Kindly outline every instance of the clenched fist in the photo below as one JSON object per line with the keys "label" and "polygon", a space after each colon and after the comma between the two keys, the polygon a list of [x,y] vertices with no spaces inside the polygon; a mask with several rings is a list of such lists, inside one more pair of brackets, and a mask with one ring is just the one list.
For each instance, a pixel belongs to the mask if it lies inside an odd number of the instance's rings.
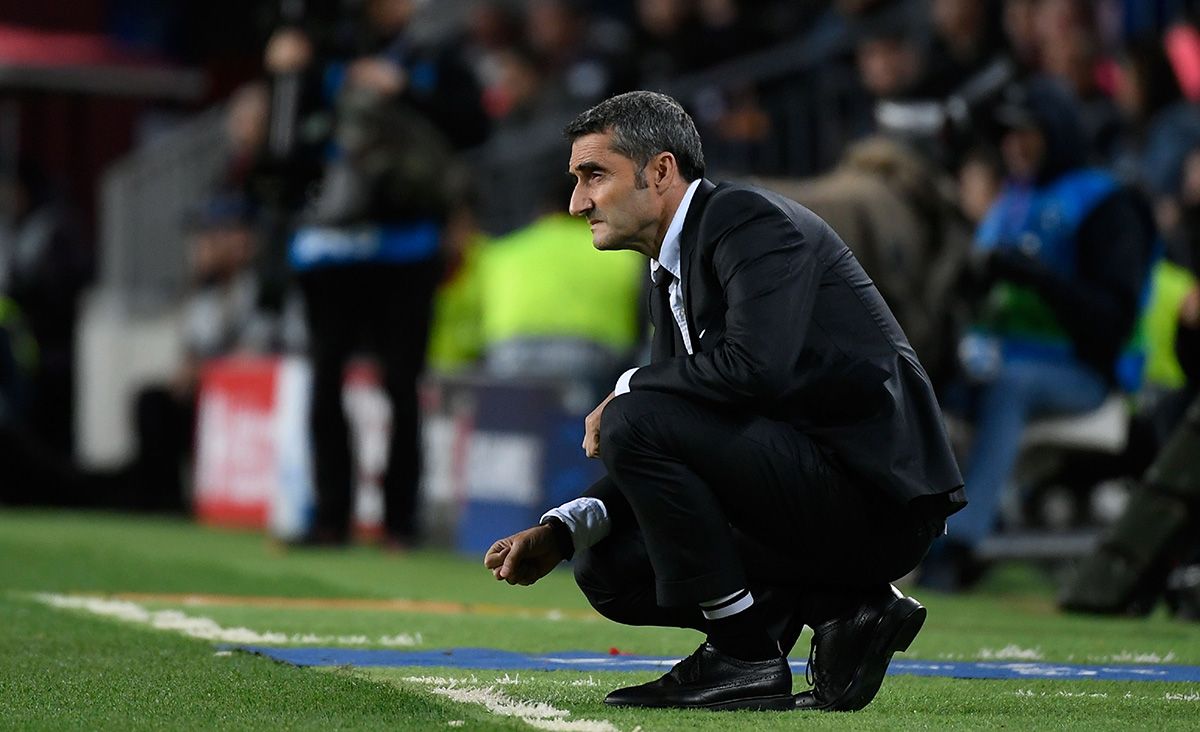
{"label": "clenched fist", "polygon": [[548,525],[539,525],[495,542],[485,554],[484,565],[491,570],[496,580],[505,580],[511,585],[531,585],[551,571],[564,557],[555,538],[554,529]]}

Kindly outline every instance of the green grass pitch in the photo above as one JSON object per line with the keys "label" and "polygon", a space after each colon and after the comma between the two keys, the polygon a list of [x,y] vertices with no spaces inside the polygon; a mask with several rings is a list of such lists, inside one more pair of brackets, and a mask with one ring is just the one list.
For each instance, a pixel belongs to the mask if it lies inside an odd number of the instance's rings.
{"label": "green grass pitch", "polygon": [[[530,652],[577,650],[683,656],[695,648],[700,636],[689,631],[621,627],[593,615],[565,571],[557,571],[530,589],[494,582],[478,558],[424,550],[396,557],[367,547],[340,551],[279,551],[260,535],[207,529],[184,522],[101,514],[0,511],[0,729],[418,729],[701,730],[1006,728],[1011,729],[1200,729],[1200,683],[1027,680],[980,681],[898,676],[889,678],[873,705],[855,714],[715,713],[610,709],[601,702],[609,689],[654,677],[655,673],[504,672],[452,669],[300,669],[243,653],[219,652],[217,640],[192,637],[215,629],[296,644],[431,648],[479,646]],[[1112,663],[1153,660],[1200,666],[1200,627],[1157,615],[1144,620],[1064,617],[1053,610],[1052,588],[1038,572],[1015,565],[998,573],[978,592],[965,598],[916,593],[931,611],[924,630],[903,659],[968,661],[1022,656],[1051,662]],[[47,604],[47,597],[76,601],[83,595],[124,602],[134,615],[125,620]],[[185,594],[220,595],[220,601],[187,602]],[[387,599],[422,601],[403,605],[350,602]],[[291,603],[251,598],[294,598]],[[804,656],[807,636],[794,653]]]}

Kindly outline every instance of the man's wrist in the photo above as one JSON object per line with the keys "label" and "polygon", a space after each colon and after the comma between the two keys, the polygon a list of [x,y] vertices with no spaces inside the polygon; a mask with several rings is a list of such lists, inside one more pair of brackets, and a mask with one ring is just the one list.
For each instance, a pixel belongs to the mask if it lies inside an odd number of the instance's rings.
{"label": "man's wrist", "polygon": [[572,550],[565,555],[571,557],[578,552],[586,550],[609,534],[610,527],[606,509],[602,500],[592,497],[580,497],[546,512],[539,520],[539,524],[545,524],[552,520],[556,520],[564,525],[572,541]]}
{"label": "man's wrist", "polygon": [[551,515],[543,520],[542,525],[547,526],[551,529],[554,541],[562,556],[562,560],[570,560],[573,556],[575,550],[573,536],[569,527],[560,518]]}

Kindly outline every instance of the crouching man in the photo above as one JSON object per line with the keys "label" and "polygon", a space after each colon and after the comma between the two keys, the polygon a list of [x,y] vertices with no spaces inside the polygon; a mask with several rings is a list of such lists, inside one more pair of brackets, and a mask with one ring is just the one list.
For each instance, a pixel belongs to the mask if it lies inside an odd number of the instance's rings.
{"label": "crouching man", "polygon": [[[565,129],[572,144],[570,172],[577,179],[569,211],[589,220],[597,250],[635,249],[650,258],[652,363],[622,374],[613,391],[586,419],[583,449],[604,462],[608,474],[579,498],[546,513],[539,525],[495,542],[483,560],[496,579],[523,585],[534,583],[562,560],[573,558],[577,582],[597,612],[622,624],[693,628],[707,634],[699,648],[657,681],[610,692],[605,702],[620,706],[732,709],[859,710],[875,697],[894,652],[906,650],[926,619],[926,609],[888,584],[917,566],[950,514],[965,505],[961,480],[928,377],[884,301],[845,244],[823,221],[799,204],[765,190],[704,180],[703,152],[693,121],[674,99],[648,91],[614,96],[582,114]],[[814,688],[794,696],[787,656],[806,623],[815,630],[810,667]]]}

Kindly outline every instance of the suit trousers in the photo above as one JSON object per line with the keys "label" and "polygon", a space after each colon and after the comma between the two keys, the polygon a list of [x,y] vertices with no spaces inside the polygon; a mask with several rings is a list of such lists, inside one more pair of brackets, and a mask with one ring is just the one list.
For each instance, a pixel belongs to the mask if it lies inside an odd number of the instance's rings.
{"label": "suit trousers", "polygon": [[[575,557],[576,580],[595,608],[605,616],[627,624],[702,628],[697,604],[749,587],[760,604],[773,605],[811,625],[838,615],[916,567],[943,526],[943,520],[924,517],[854,477],[819,443],[790,424],[657,392],[633,391],[610,400],[602,416],[599,451],[610,479],[628,505],[608,507],[614,523],[610,535]],[[767,622],[784,622],[779,612]]]}
{"label": "suit trousers", "polygon": [[377,356],[384,388],[391,405],[391,422],[386,471],[383,477],[384,529],[388,536],[402,540],[413,540],[417,532],[418,484],[420,472],[417,379],[424,366],[433,295],[441,273],[440,259],[408,264],[360,264],[325,268],[305,273],[300,279],[304,295],[313,375],[310,421],[317,502],[314,529],[334,536],[345,537],[351,529],[354,474],[349,427],[341,399],[345,366],[353,355],[364,350]]}

